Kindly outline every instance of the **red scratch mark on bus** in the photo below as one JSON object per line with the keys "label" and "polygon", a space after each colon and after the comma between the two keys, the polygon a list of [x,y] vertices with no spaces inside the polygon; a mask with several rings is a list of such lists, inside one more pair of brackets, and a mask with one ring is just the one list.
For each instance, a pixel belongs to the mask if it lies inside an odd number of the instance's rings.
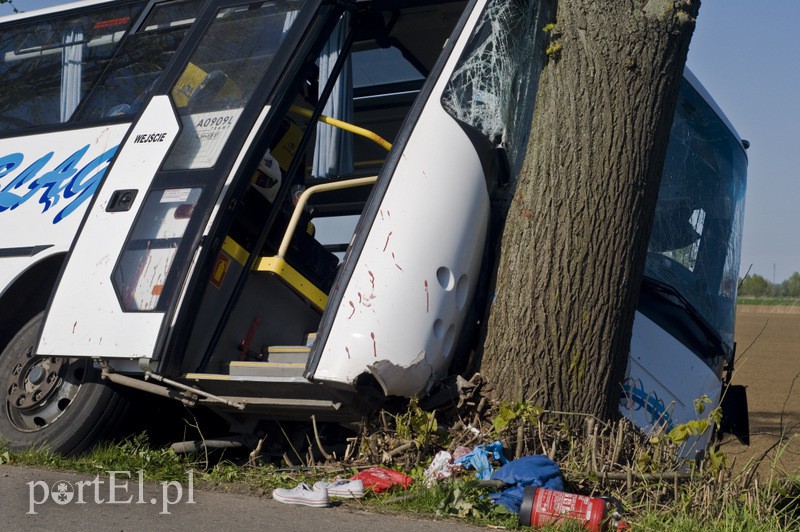
{"label": "red scratch mark on bus", "polygon": [[430,302],[429,297],[429,292],[428,283],[426,279],[424,282],[425,291],[426,295],[426,313],[430,312],[429,311],[429,306]]}
{"label": "red scratch mark on bus", "polygon": [[385,252],[388,246],[389,240],[393,232],[391,231],[387,234],[386,241],[383,250]]}
{"label": "red scratch mark on bus", "polygon": [[373,348],[374,356],[377,357],[377,345],[375,340],[375,336],[374,332],[371,332],[370,335],[372,339],[373,343]]}
{"label": "red scratch mark on bus", "polygon": [[387,209],[387,217],[391,218],[390,210],[389,212]]}
{"label": "red scratch mark on bus", "polygon": [[349,359],[351,358],[349,349],[346,345],[345,347],[345,349],[347,356],[348,360]]}
{"label": "red scratch mark on bus", "polygon": [[401,271],[405,271],[397,264],[396,260],[395,255],[392,251],[392,257],[395,262],[395,266]]}
{"label": "red scratch mark on bus", "polygon": [[375,285],[375,277],[373,273],[374,272],[368,271],[370,277],[370,281],[373,289],[374,291]]}
{"label": "red scratch mark on bus", "polygon": [[359,303],[360,305],[363,301],[363,298],[361,292],[358,292]]}
{"label": "red scratch mark on bus", "polygon": [[351,301],[349,301],[349,305],[351,306],[352,310],[351,314],[348,317],[348,319],[351,319],[355,313],[356,311],[356,309],[354,303]]}

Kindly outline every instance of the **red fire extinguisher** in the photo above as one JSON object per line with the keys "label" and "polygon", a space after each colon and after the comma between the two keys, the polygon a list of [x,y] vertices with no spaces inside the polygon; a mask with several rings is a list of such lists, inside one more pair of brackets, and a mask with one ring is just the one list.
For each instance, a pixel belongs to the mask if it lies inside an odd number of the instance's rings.
{"label": "red fire extinguisher", "polygon": [[[622,520],[619,512],[620,506],[619,502],[612,498],[598,498],[552,490],[540,487],[528,486],[524,488],[524,495],[519,514],[519,523],[526,526],[540,527],[570,521],[580,523],[584,529],[593,532],[604,532],[614,527],[617,531],[629,529],[629,525]],[[616,507],[609,512],[609,504]]]}

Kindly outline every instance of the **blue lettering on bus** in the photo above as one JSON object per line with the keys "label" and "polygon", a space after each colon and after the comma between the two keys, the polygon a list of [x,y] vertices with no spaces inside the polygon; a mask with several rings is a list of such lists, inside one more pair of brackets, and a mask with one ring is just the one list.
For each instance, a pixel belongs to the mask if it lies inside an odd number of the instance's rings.
{"label": "blue lettering on bus", "polygon": [[628,377],[623,385],[620,398],[621,405],[627,410],[633,410],[637,411],[644,408],[649,423],[664,426],[668,431],[674,429],[673,420],[670,413],[666,408],[663,400],[660,399],[655,391],[646,391],[640,379]]}
{"label": "blue lettering on bus", "polygon": [[[48,172],[43,170],[55,155],[52,151],[44,155],[23,169],[24,155],[20,153],[14,153],[0,157],[0,213],[7,210],[13,210],[33,198],[38,196],[38,202],[43,205],[43,213],[58,205],[62,206],[53,219],[55,225],[76,210],[94,194],[101,181],[110,161],[118,149],[119,145],[113,147],[84,165],[82,161],[90,146],[87,144],[70,155]],[[12,179],[4,184],[7,178]]]}

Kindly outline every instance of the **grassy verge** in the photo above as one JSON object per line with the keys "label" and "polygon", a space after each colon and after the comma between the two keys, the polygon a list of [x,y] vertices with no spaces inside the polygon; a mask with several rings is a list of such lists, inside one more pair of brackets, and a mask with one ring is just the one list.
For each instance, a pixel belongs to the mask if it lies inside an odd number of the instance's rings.
{"label": "grassy verge", "polygon": [[179,456],[170,450],[150,447],[146,435],[142,434],[118,443],[104,443],[94,448],[90,453],[77,457],[67,457],[42,449],[33,449],[18,453],[9,451],[0,445],[0,464],[6,464],[73,471],[77,473],[96,474],[111,471],[133,471],[144,470],[144,479],[154,481],[169,481],[184,479],[186,469],[195,465],[191,461]]}
{"label": "grassy verge", "polygon": [[[147,434],[143,433],[119,442],[109,442],[98,445],[86,454],[75,457],[65,457],[44,449],[33,449],[22,452],[10,452],[0,441],[0,464],[46,468],[93,475],[116,471],[134,472],[142,470],[144,480],[153,482],[185,480],[187,469],[195,471],[195,480],[201,488],[234,489],[259,496],[276,487],[294,486],[301,481],[322,479],[328,468],[288,470],[261,463],[257,465],[250,464],[238,457],[227,458],[222,454],[205,455],[195,454],[178,454],[168,448],[151,446]],[[339,468],[343,474],[350,471]]]}
{"label": "grassy verge", "polygon": [[[682,484],[653,481],[636,486],[632,497],[622,489],[610,492],[624,501],[627,519],[636,531],[777,531],[800,530],[800,471],[791,476],[781,476],[760,487],[739,488],[739,479],[726,478],[721,470],[715,477]],[[348,476],[357,470],[351,467],[326,466],[284,469],[264,464],[253,465],[241,459],[235,460],[203,455],[178,455],[169,449],[152,447],[144,434],[115,444],[105,444],[80,457],[67,458],[42,450],[14,453],[0,446],[0,464],[50,468],[94,475],[114,471],[144,471],[144,478],[153,482],[185,479],[186,469],[193,469],[196,482],[201,489],[217,489],[260,496],[268,494],[273,488],[293,486],[302,481],[311,482],[336,476]],[[418,466],[409,471],[416,480],[408,490],[395,489],[385,494],[369,494],[364,499],[344,503],[353,507],[383,512],[412,513],[417,517],[448,517],[479,525],[518,530],[517,516],[491,503],[488,489],[480,487],[470,472],[464,477],[426,487],[423,477],[423,468]],[[566,525],[549,530],[581,530],[576,526]]]}

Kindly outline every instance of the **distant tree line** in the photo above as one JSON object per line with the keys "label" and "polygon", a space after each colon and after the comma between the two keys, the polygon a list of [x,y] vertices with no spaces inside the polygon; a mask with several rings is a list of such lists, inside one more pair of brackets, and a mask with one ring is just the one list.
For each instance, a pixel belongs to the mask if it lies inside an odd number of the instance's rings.
{"label": "distant tree line", "polygon": [[777,297],[800,298],[800,273],[794,272],[787,279],[780,283],[772,283],[762,276],[757,274],[751,274],[741,280],[738,292],[739,296],[762,297]]}

